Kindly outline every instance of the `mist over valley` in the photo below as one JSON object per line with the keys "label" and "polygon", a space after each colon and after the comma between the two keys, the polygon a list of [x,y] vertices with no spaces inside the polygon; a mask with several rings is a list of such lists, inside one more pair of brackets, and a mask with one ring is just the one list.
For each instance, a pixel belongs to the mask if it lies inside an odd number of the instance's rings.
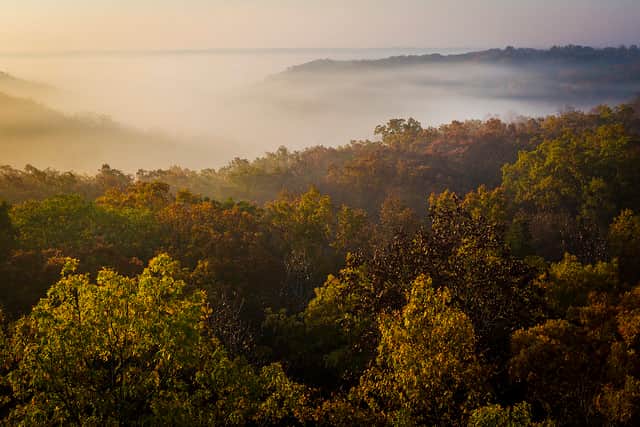
{"label": "mist over valley", "polygon": [[[0,56],[0,68],[10,73],[0,75],[0,92],[9,95],[2,97],[2,162],[20,168],[27,162],[38,166],[92,172],[105,162],[133,173],[138,168],[166,168],[174,164],[195,169],[221,167],[235,157],[253,158],[284,145],[294,151],[317,145],[338,146],[353,140],[372,138],[374,128],[392,118],[413,117],[426,126],[436,126],[455,120],[497,118],[510,121],[522,116],[542,116],[572,108],[587,109],[602,103],[613,105],[630,99],[640,88],[640,55],[637,49],[594,49],[572,46],[549,50],[517,49],[511,48],[469,52],[465,50],[375,49],[349,50],[258,50],[174,52],[120,52],[12,55]],[[19,122],[10,114],[21,114]]]}

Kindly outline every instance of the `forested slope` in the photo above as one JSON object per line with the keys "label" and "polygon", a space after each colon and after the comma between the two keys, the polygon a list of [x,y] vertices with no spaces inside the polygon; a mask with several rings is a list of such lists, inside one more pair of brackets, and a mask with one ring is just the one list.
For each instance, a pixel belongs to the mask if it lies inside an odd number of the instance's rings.
{"label": "forested slope", "polygon": [[377,141],[361,141],[339,148],[314,147],[297,153],[282,149],[253,161],[237,159],[219,170],[141,170],[134,178],[106,165],[94,176],[27,168],[2,168],[0,178],[0,262],[0,298],[5,318],[0,338],[2,415],[7,424],[340,425],[637,425],[640,421],[640,270],[636,262],[640,251],[640,110],[638,102],[509,123],[497,120],[456,122],[437,128],[424,128],[414,120],[392,120],[376,129]]}

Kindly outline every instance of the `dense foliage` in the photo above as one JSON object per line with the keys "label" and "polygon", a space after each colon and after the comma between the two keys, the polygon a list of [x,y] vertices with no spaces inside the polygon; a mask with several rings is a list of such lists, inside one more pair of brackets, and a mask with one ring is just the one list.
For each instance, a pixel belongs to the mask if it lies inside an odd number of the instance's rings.
{"label": "dense foliage", "polygon": [[338,149],[318,147],[292,153],[283,148],[253,162],[237,159],[221,170],[139,171],[135,178],[105,165],[94,177],[25,167],[0,169],[0,264],[0,297],[4,319],[0,335],[0,414],[9,425],[467,425],[471,426],[636,425],[640,422],[640,217],[640,104],[635,103],[507,123],[498,120],[458,122],[425,130],[416,120],[394,120],[376,129],[378,141],[359,141]]}

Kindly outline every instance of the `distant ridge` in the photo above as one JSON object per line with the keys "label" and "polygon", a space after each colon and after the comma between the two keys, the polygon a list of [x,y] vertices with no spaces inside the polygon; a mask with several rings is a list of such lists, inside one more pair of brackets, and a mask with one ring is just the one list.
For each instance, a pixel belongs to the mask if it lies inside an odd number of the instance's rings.
{"label": "distant ridge", "polygon": [[[146,163],[146,167],[156,166],[163,163],[168,166],[179,157],[180,150],[185,150],[184,142],[162,134],[141,131],[121,125],[107,117],[93,114],[89,115],[67,115],[33,100],[6,94],[0,89],[0,166],[6,164],[20,167],[29,164],[39,167],[53,166],[76,171],[93,171],[103,163],[119,164],[124,170],[134,170],[142,163]],[[188,146],[199,155],[204,156],[197,147]],[[127,156],[121,156],[126,152]]]}
{"label": "distant ridge", "polygon": [[503,49],[498,48],[459,54],[438,54],[393,56],[382,59],[345,60],[320,59],[290,67],[282,74],[291,73],[326,71],[343,71],[366,68],[388,68],[432,64],[452,64],[469,62],[480,63],[509,64],[546,63],[569,64],[615,63],[620,64],[640,62],[640,49],[636,45],[617,47],[597,48],[575,45],[569,45],[547,49],[521,48],[507,47]]}
{"label": "distant ridge", "polygon": [[0,91],[16,96],[25,97],[36,97],[49,94],[55,92],[55,88],[49,85],[44,84],[18,78],[10,74],[0,70]]}

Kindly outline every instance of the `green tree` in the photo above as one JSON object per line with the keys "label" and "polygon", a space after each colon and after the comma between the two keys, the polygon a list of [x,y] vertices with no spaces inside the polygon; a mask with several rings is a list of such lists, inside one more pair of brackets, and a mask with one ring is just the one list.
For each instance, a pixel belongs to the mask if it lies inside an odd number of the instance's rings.
{"label": "green tree", "polygon": [[258,373],[240,359],[231,360],[215,338],[209,336],[206,327],[210,311],[203,291],[188,292],[184,282],[175,278],[181,275],[178,264],[164,254],[152,259],[142,274],[135,278],[124,277],[111,270],[101,270],[94,285],[87,275],[74,274],[78,262],[68,260],[61,280],[53,286],[31,313],[16,324],[11,337],[8,382],[12,389],[14,402],[7,421],[21,424],[134,425],[138,424],[243,425],[251,421],[259,423],[279,423],[304,415],[306,388],[290,383],[278,365],[267,366]]}
{"label": "green tree", "polygon": [[323,286],[316,288],[314,297],[303,312],[288,317],[285,312],[269,312],[263,325],[269,345],[273,350],[276,359],[286,361],[290,372],[297,378],[302,378],[308,383],[328,389],[336,389],[343,385],[351,385],[356,382],[374,355],[378,340],[377,315],[381,312],[385,299],[384,290],[375,286],[365,267],[357,264],[353,258],[349,257],[347,264],[336,276],[330,275]]}
{"label": "green tree", "polygon": [[284,263],[286,270],[286,277],[282,291],[289,301],[289,308],[297,310],[302,309],[313,294],[313,289],[321,284],[328,274],[339,266],[341,259],[331,244],[336,241],[336,211],[329,197],[320,193],[317,188],[313,187],[298,197],[286,195],[266,205],[266,217],[272,228],[281,235],[286,253]]}
{"label": "green tree", "polygon": [[606,228],[614,216],[623,209],[637,207],[640,201],[635,187],[640,178],[637,166],[640,157],[632,142],[632,135],[620,124],[599,126],[595,129],[583,129],[572,132],[566,131],[554,139],[545,140],[535,150],[520,153],[516,162],[503,168],[503,185],[508,196],[515,204],[516,208],[528,213],[538,249],[543,251],[543,255],[560,258],[563,252],[572,252],[585,259],[594,260],[603,257],[602,242]]}
{"label": "green tree", "polygon": [[490,405],[479,408],[473,411],[468,422],[468,427],[492,427],[496,426],[507,427],[550,427],[555,424],[550,421],[539,423],[532,421],[531,406],[525,402],[516,404],[512,407],[503,407],[498,404]]}
{"label": "green tree", "polygon": [[435,290],[429,278],[421,276],[414,281],[407,304],[401,313],[383,316],[380,321],[381,338],[375,365],[365,373],[356,392],[374,411],[383,413],[390,424],[401,425],[462,425],[472,410],[484,400],[486,373],[475,352],[476,338],[471,321],[465,314],[451,304],[452,295],[446,288]]}
{"label": "green tree", "polygon": [[589,304],[589,296],[595,292],[599,292],[617,295],[622,289],[618,279],[618,267],[617,262],[599,262],[592,265],[580,263],[576,257],[566,253],[563,260],[550,266],[548,271],[537,280],[536,284],[544,291],[546,302],[553,315],[565,318],[570,307],[581,307]]}
{"label": "green tree", "polygon": [[123,206],[115,207],[101,205],[85,200],[77,195],[67,195],[54,197],[39,201],[30,201],[14,206],[11,211],[11,217],[18,233],[18,241],[21,249],[30,250],[58,250],[64,255],[82,259],[88,270],[96,272],[103,266],[115,267],[126,272],[139,272],[139,260],[148,260],[154,253],[159,245],[156,221],[151,212],[144,208]]}
{"label": "green tree", "polygon": [[350,252],[365,251],[368,249],[369,241],[371,240],[370,231],[372,225],[369,221],[366,212],[360,209],[354,209],[347,206],[343,205],[336,214],[336,223],[335,238],[331,245],[337,250],[345,254]]}
{"label": "green tree", "polygon": [[218,328],[225,324],[223,317],[229,320],[234,319],[225,332],[218,335],[230,352],[237,348],[223,336],[233,337],[244,328],[238,326],[238,321],[243,320],[257,328],[267,307],[277,308],[284,305],[280,293],[285,277],[283,262],[286,252],[277,242],[278,234],[273,231],[264,215],[264,210],[250,203],[199,201],[181,199],[157,212],[157,220],[162,232],[160,247],[194,272],[190,276],[190,283],[207,291],[210,303],[215,311],[214,316],[217,320],[214,327]]}
{"label": "green tree", "polygon": [[15,396],[19,403],[9,418],[27,423],[122,423],[151,416],[155,400],[182,387],[181,372],[185,366],[196,366],[198,342],[204,339],[202,318],[207,314],[203,293],[184,294],[184,283],[172,277],[178,273],[178,266],[165,255],[150,261],[149,267],[136,279],[129,279],[109,270],[100,271],[96,284],[90,283],[88,275],[73,274],[78,263],[70,260],[65,267],[62,279],[50,289],[30,315],[18,322],[12,341],[17,367],[8,375]]}
{"label": "green tree", "polygon": [[12,212],[12,219],[19,233],[20,247],[27,249],[41,249],[56,248],[66,250],[70,256],[72,252],[79,251],[81,247],[94,242],[89,242],[94,231],[98,213],[93,204],[76,195],[58,196],[40,201],[29,201],[13,207]]}
{"label": "green tree", "polygon": [[636,284],[640,279],[640,265],[638,261],[640,258],[640,216],[628,209],[622,211],[614,220],[610,226],[608,240],[610,252],[612,256],[617,258],[619,263],[621,280],[630,284]]}
{"label": "green tree", "polygon": [[[615,329],[615,334],[611,334],[614,338],[610,345],[610,350],[606,365],[606,377],[603,382],[604,384],[595,400],[595,405],[598,410],[610,424],[625,425],[637,425],[640,421],[640,372],[638,368],[640,364],[640,286],[637,286],[622,295],[616,307],[611,312],[611,317],[604,319],[611,323]],[[602,323],[601,310],[587,310],[583,316],[595,318],[596,322]],[[590,325],[592,330],[596,328]],[[601,327],[597,329],[605,329]]]}
{"label": "green tree", "polygon": [[10,209],[10,205],[3,201],[0,204],[0,264],[7,258],[11,250],[15,245],[15,238],[16,233],[11,221],[9,214]]}
{"label": "green tree", "polygon": [[508,343],[510,334],[524,325],[532,325],[540,314],[541,303],[538,290],[531,286],[534,271],[521,260],[512,256],[498,226],[472,209],[451,192],[430,196],[429,218],[431,223],[430,232],[421,247],[426,265],[425,269],[437,286],[447,287],[453,295],[455,304],[467,314],[473,323],[480,347],[490,359],[499,359],[508,354]]}
{"label": "green tree", "polygon": [[99,205],[122,208],[124,207],[133,208],[148,209],[154,211],[158,210],[170,204],[173,199],[170,192],[170,186],[165,183],[155,181],[153,182],[136,182],[135,184],[125,187],[119,186],[108,189],[103,196],[99,197],[96,201]]}

